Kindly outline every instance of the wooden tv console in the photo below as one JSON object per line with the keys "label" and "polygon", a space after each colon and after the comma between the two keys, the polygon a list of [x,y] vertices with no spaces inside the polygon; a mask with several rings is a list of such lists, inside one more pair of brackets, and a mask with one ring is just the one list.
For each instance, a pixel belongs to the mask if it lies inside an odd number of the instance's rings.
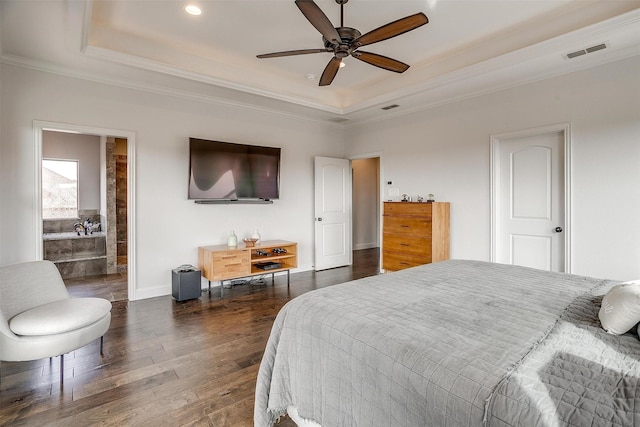
{"label": "wooden tv console", "polygon": [[[287,271],[287,285],[290,281],[290,269],[297,267],[297,243],[283,240],[260,241],[255,247],[248,247],[243,243],[239,243],[237,247],[231,247],[224,245],[203,246],[198,248],[198,264],[203,275],[209,282],[209,290],[212,281],[220,281],[222,294],[224,281],[253,276],[268,274],[272,274],[272,285],[275,273],[282,271]],[[262,269],[257,266],[266,262],[273,262],[281,264],[280,268],[268,269]],[[274,249],[284,249],[284,253],[274,253]],[[265,253],[268,255],[260,255],[260,251]]]}

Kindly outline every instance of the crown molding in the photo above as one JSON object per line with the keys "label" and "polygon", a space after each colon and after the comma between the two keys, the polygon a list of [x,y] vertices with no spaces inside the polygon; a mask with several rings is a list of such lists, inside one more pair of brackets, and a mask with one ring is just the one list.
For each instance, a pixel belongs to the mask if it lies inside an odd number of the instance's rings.
{"label": "crown molding", "polygon": [[[418,106],[387,112],[384,117],[378,116],[353,121],[345,126],[349,128],[408,115],[453,103],[521,86],[626,59],[640,54],[640,44],[635,44],[623,49],[615,50],[603,55],[592,57],[587,61],[581,60],[568,64],[561,54],[577,47],[584,46],[586,40],[598,40],[602,41],[616,31],[635,30],[640,23],[640,9],[638,9],[587,28],[579,29],[567,34],[512,52],[437,77],[421,84],[410,86],[394,93],[394,97],[383,96],[372,99],[358,108],[346,109],[344,114],[353,114],[368,108],[377,108],[391,102],[397,102],[401,98],[421,97],[423,102]],[[462,83],[466,83],[479,76],[488,76],[492,74],[499,74],[515,64],[520,64],[539,57],[557,53],[558,60],[562,59],[563,67],[550,67],[544,72],[513,80],[499,79],[497,83],[488,86],[484,83],[479,84],[477,90],[468,91],[463,94],[452,94],[448,96],[436,98],[428,94],[433,91],[456,87]]]}
{"label": "crown molding", "polygon": [[[518,64],[547,55],[551,52],[557,52],[560,59],[562,53],[584,45],[585,40],[607,38],[611,33],[632,29],[640,23],[640,8],[586,28],[582,28],[560,36],[538,43],[456,70],[444,73],[420,83],[404,87],[391,93],[372,98],[366,101],[344,109],[344,114],[355,113],[369,108],[376,107],[392,102],[398,102],[398,99],[424,94],[447,85],[454,86],[477,76],[506,69],[514,64]],[[581,61],[573,65],[571,71],[551,71],[544,76],[547,78],[602,64]],[[492,92],[506,88],[529,83],[540,79],[536,76],[518,83],[510,83],[501,88],[497,88],[490,91]],[[623,52],[611,62],[631,56],[636,54]],[[640,32],[640,27],[635,29]]]}
{"label": "crown molding", "polygon": [[87,81],[95,83],[113,86],[194,101],[205,103],[227,108],[232,108],[244,111],[251,111],[275,115],[282,117],[308,121],[339,128],[344,126],[329,119],[314,118],[308,115],[294,113],[273,108],[259,106],[254,104],[229,100],[214,96],[202,94],[136,81],[106,77],[96,73],[84,72],[67,67],[57,65],[44,61],[7,54],[0,56],[0,63],[13,66]]}
{"label": "crown molding", "polygon": [[342,115],[345,113],[344,109],[339,108],[318,102],[314,102],[304,98],[271,91],[253,86],[183,69],[148,59],[95,46],[86,45],[84,54],[88,57],[104,60],[159,73],[234,90],[281,101],[335,114]]}

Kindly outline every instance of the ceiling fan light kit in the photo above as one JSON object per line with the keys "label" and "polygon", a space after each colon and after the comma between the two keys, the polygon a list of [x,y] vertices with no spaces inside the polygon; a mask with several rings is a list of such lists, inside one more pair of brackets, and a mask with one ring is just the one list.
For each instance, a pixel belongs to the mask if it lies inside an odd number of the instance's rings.
{"label": "ceiling fan light kit", "polygon": [[319,81],[319,86],[326,86],[332,83],[342,63],[342,59],[349,56],[380,68],[398,73],[402,73],[408,69],[409,65],[394,59],[378,54],[357,50],[361,47],[382,41],[408,32],[428,23],[428,17],[421,12],[394,21],[363,34],[355,28],[345,27],[343,22],[344,12],[343,7],[349,0],[334,0],[341,6],[341,22],[339,27],[335,27],[313,0],[295,0],[296,5],[311,24],[321,33],[324,48],[286,51],[257,55],[259,59],[318,53],[333,53],[333,57],[326,66]]}

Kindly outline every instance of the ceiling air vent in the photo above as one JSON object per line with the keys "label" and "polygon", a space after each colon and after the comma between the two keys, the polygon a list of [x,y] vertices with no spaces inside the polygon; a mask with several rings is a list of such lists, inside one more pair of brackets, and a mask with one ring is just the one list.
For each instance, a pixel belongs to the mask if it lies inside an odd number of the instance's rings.
{"label": "ceiling air vent", "polygon": [[592,53],[607,48],[606,44],[604,43],[597,45],[587,48],[586,51],[588,53]]}
{"label": "ceiling air vent", "polygon": [[605,42],[600,44],[596,45],[590,47],[565,54],[564,57],[567,59],[571,59],[591,53],[599,51],[604,49],[608,47],[607,46]]}
{"label": "ceiling air vent", "polygon": [[393,104],[383,107],[381,107],[381,109],[387,111],[385,110],[389,110],[399,107],[399,105],[397,104]]}

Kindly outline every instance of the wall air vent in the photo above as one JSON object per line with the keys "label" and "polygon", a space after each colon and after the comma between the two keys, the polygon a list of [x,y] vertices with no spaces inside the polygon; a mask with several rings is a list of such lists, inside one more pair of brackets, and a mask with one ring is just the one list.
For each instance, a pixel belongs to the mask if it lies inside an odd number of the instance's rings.
{"label": "wall air vent", "polygon": [[399,105],[397,104],[393,104],[383,107],[381,107],[381,109],[387,111],[385,110],[389,110],[399,107]]}
{"label": "wall air vent", "polygon": [[599,51],[607,48],[607,47],[606,43],[602,43],[597,45],[596,45],[583,49],[568,53],[564,55],[563,56],[567,59],[571,59],[591,53]]}

